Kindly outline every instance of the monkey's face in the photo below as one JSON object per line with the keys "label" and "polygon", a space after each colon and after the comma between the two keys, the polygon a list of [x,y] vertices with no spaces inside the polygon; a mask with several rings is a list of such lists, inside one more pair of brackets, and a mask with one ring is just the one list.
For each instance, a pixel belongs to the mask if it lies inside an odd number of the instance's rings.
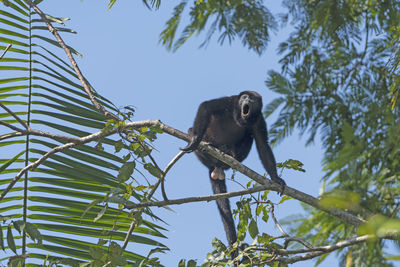
{"label": "monkey's face", "polygon": [[251,120],[256,118],[261,113],[261,109],[262,105],[261,102],[261,98],[257,93],[249,91],[246,91],[241,93],[239,99],[240,116],[243,121],[247,122],[251,122]]}
{"label": "monkey's face", "polygon": [[250,110],[251,100],[248,95],[245,94],[241,96],[239,100],[239,105],[241,109],[241,116],[243,119],[247,118],[250,114]]}

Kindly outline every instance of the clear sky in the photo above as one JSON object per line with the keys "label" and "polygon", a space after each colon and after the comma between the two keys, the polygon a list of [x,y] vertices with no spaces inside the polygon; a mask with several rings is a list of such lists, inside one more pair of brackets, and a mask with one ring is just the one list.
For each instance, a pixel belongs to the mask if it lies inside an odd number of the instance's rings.
{"label": "clear sky", "polygon": [[[78,35],[62,34],[63,38],[73,47],[85,56],[76,60],[84,74],[98,92],[113,102],[117,106],[133,105],[137,108],[136,119],[158,119],[184,132],[191,126],[199,104],[205,100],[239,93],[244,90],[254,90],[262,95],[264,104],[269,103],[275,96],[264,84],[268,70],[280,70],[276,48],[278,43],[287,37],[288,30],[272,36],[272,40],[266,52],[259,56],[243,47],[240,40],[221,46],[216,42],[216,38],[205,48],[199,48],[204,36],[192,39],[175,53],[169,52],[158,43],[159,36],[177,1],[163,1],[160,11],[150,11],[143,6],[140,1],[127,1],[119,0],[111,10],[107,11],[107,1],[52,0],[43,2],[40,6],[43,11],[54,16],[72,18],[65,25],[77,31]],[[169,231],[165,233],[168,239],[160,240],[172,250],[164,254],[158,254],[164,266],[177,266],[180,259],[197,259],[200,264],[211,249],[211,240],[216,237],[226,242],[221,221],[214,202],[172,206],[174,212],[163,209],[153,210],[169,225],[164,225]],[[288,159],[295,159],[303,161],[306,174],[286,170],[282,176],[290,186],[317,197],[320,188],[322,152],[319,143],[305,148],[304,141],[296,133],[273,149],[277,161],[282,162]],[[211,189],[208,179],[208,170],[190,153],[184,156],[169,173],[166,179],[166,191],[170,199],[192,196],[211,195]],[[161,166],[165,166],[179,151],[179,147],[183,147],[185,143],[165,134],[160,136],[155,145],[158,150],[154,155]],[[303,211],[297,200],[291,200],[275,207],[277,219],[280,220]],[[244,164],[261,174],[265,173],[254,147]],[[271,235],[281,235],[272,222],[267,224],[259,223],[260,230]],[[270,9],[275,13],[281,10],[280,1],[267,1]],[[334,255],[324,262],[323,266],[338,266]],[[227,181],[229,191],[241,189],[238,185],[231,181]],[[297,267],[310,266],[312,262],[304,262],[291,265]],[[249,179],[237,173],[235,178],[244,183]],[[273,202],[280,200],[275,193],[269,193]],[[272,116],[266,120],[268,125],[272,124],[277,116]],[[229,170],[227,177],[232,176]]]}

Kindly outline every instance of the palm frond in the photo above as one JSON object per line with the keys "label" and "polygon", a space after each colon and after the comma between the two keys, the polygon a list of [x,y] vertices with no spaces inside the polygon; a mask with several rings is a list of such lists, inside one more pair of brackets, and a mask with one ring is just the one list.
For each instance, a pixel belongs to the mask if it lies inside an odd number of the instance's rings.
{"label": "palm frond", "polygon": [[[124,239],[133,218],[131,214],[119,208],[108,200],[109,195],[117,188],[123,192],[128,191],[127,185],[118,181],[117,175],[123,159],[113,154],[114,140],[105,138],[102,142],[105,151],[97,150],[94,144],[81,145],[54,155],[19,181],[0,203],[0,213],[3,220],[0,242],[19,255],[25,254],[29,256],[24,264],[41,263],[46,259],[60,263],[90,261],[96,258],[96,250],[105,254],[110,252],[109,246],[113,246]],[[106,118],[95,110],[71,67],[63,58],[65,57],[57,42],[53,40],[41,18],[22,0],[4,1],[0,13],[0,51],[4,50],[10,43],[12,46],[0,61],[0,102],[33,128],[74,137],[80,137],[102,130],[106,124]],[[4,124],[21,127],[18,121],[10,114],[1,110],[0,115],[0,161],[0,191],[4,190],[12,179],[23,167],[41,157],[47,152],[57,146],[62,145],[65,141],[32,136],[20,136]],[[129,238],[130,242],[158,248],[165,250],[165,246],[156,239],[165,237],[160,231],[165,229],[144,219]],[[127,250],[121,254],[128,264],[144,260],[146,257]],[[110,102],[93,91],[99,102],[112,111],[117,111]],[[56,30],[66,33],[76,33],[62,25]],[[58,19],[48,16],[54,22],[63,22],[63,19]],[[138,199],[142,198],[140,193],[134,192],[134,196]],[[157,1],[151,1],[151,6],[158,6]],[[157,220],[151,213],[147,212],[147,216]],[[77,55],[81,55],[76,50],[70,48]],[[20,230],[17,225],[23,225]]]}

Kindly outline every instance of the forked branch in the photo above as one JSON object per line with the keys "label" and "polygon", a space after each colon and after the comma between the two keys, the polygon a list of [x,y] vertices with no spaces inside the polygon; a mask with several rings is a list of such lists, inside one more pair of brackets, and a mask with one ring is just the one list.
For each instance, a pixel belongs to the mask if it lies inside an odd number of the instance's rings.
{"label": "forked branch", "polygon": [[[215,158],[222,161],[243,174],[269,189],[280,193],[280,185],[269,179],[267,179],[244,165],[232,157],[223,153],[214,147],[210,146],[205,142],[202,141],[199,146],[201,148]],[[326,212],[352,225],[359,226],[366,221],[342,210],[334,208],[329,208],[322,206],[317,198],[287,186],[284,193],[289,196]],[[168,134],[188,142],[192,139],[189,135],[167,125],[158,120],[144,120],[146,121],[129,122],[125,124],[125,127],[134,129],[146,126],[156,126]],[[80,144],[85,144],[116,133],[120,130],[115,128],[105,132],[100,131],[96,133],[80,138],[77,138],[74,142],[55,148],[51,151],[49,153],[53,154]],[[24,168],[13,180],[13,185],[20,178],[22,174],[32,167],[36,167],[43,161],[39,158],[38,160]],[[3,192],[0,196],[0,200],[4,197],[7,192]]]}

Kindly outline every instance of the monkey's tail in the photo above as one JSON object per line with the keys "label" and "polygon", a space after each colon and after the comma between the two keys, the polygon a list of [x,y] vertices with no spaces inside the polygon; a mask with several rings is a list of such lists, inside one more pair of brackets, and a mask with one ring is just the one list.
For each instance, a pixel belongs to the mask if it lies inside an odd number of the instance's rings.
{"label": "monkey's tail", "polygon": [[[236,242],[237,238],[234,221],[233,218],[230,207],[229,199],[227,198],[223,198],[225,199],[220,199],[216,200],[218,209],[221,216],[225,231],[226,235],[229,245],[231,245]],[[210,178],[211,183],[213,192],[215,194],[222,193],[227,193],[225,179],[224,180],[212,179]]]}

